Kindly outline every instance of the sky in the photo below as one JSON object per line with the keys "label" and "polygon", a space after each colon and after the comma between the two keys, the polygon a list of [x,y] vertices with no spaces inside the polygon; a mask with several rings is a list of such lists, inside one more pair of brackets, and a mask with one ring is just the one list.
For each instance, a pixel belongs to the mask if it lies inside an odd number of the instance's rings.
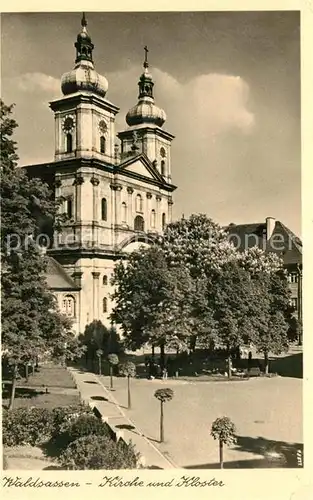
{"label": "sky", "polygon": [[[298,12],[288,11],[254,12],[207,12],[87,13],[88,31],[95,46],[93,54],[96,70],[108,78],[109,86],[106,98],[121,108],[116,121],[116,132],[126,128],[125,114],[137,101],[138,89],[137,85],[144,57],[143,45],[148,45],[150,69],[154,79],[156,104],[165,110],[168,118],[162,128],[176,136],[172,146],[172,179],[177,188],[174,194],[173,218],[203,212],[220,224],[263,222],[268,215],[280,220],[301,237],[300,61],[300,20]],[[80,12],[65,13],[18,13],[1,15],[2,27],[1,71],[2,97],[6,104],[15,103],[15,117],[19,125],[16,135],[21,165],[53,161],[54,152],[54,120],[48,102],[61,96],[60,77],[74,66],[75,50],[73,45],[80,30]]]}

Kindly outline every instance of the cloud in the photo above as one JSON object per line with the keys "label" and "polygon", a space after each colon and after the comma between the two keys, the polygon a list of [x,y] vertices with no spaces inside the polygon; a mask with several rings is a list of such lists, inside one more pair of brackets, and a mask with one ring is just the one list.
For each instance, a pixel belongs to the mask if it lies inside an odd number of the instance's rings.
{"label": "cloud", "polygon": [[[250,133],[253,129],[255,118],[252,112],[248,110],[249,86],[241,77],[237,76],[218,74],[206,74],[198,76],[186,83],[182,83],[166,72],[154,68],[152,72],[155,83],[156,104],[164,108],[172,126],[180,133],[182,128],[192,136],[196,132],[199,138],[208,135],[219,135],[235,128],[243,133]],[[109,98],[119,103],[124,117],[128,109],[134,105],[137,101],[136,85],[139,77],[138,69],[132,68],[126,71],[106,75],[109,81]],[[118,117],[118,125],[122,118]]]}
{"label": "cloud", "polygon": [[33,93],[42,92],[46,94],[51,94],[51,96],[57,96],[60,92],[60,80],[53,77],[49,75],[42,73],[26,73],[11,79],[11,84],[16,86],[17,90],[27,93]]}

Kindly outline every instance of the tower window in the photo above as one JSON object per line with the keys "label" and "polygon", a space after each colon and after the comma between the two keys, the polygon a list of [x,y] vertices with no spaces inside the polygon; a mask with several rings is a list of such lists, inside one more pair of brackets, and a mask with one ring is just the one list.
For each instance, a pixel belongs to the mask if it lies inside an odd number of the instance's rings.
{"label": "tower window", "polygon": [[67,216],[71,219],[73,216],[73,202],[71,198],[68,198],[67,201],[67,205],[66,210]]}
{"label": "tower window", "polygon": [[108,302],[106,297],[104,297],[102,303],[102,309],[103,313],[107,313],[108,309]]}
{"label": "tower window", "polygon": [[102,198],[101,203],[101,219],[104,221],[108,220],[107,219],[107,202],[106,198]]}
{"label": "tower window", "polygon": [[62,312],[68,316],[71,317],[75,317],[75,301],[74,297],[70,295],[66,295],[63,300],[62,305]]}
{"label": "tower window", "polygon": [[140,194],[139,193],[136,197],[136,212],[142,212],[143,210],[142,198]]}
{"label": "tower window", "polygon": [[164,147],[161,147],[160,150],[160,156],[163,158],[165,158],[166,154]]}
{"label": "tower window", "polygon": [[162,215],[162,230],[164,230],[166,225],[166,215],[164,212]]}
{"label": "tower window", "polygon": [[134,222],[134,230],[139,231],[144,231],[144,220],[142,216],[136,216]]}
{"label": "tower window", "polygon": [[122,222],[126,223],[127,221],[127,206],[125,202],[123,202],[122,205]]}
{"label": "tower window", "polygon": [[156,213],[154,209],[151,212],[151,227],[154,228],[155,228],[156,220]]}
{"label": "tower window", "polygon": [[106,140],[104,136],[101,136],[100,139],[100,151],[103,155],[105,153],[106,149]]}
{"label": "tower window", "polygon": [[73,142],[72,135],[71,133],[67,133],[66,138],[66,151],[67,153],[71,153],[73,149]]}
{"label": "tower window", "polygon": [[164,176],[165,174],[165,162],[163,159],[161,162],[161,175]]}
{"label": "tower window", "polygon": [[108,279],[107,275],[103,275],[102,283],[103,285],[104,286],[108,285]]}

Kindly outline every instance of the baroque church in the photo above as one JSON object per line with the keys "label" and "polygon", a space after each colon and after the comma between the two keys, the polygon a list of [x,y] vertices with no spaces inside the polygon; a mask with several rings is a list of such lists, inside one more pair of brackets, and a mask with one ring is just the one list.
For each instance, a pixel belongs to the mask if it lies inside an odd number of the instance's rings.
{"label": "baroque church", "polygon": [[107,99],[108,83],[105,77],[96,72],[93,57],[94,46],[87,30],[87,21],[83,14],[80,31],[75,44],[76,56],[74,69],[63,75],[61,81],[62,96],[49,104],[55,119],[55,155],[52,163],[25,166],[30,176],[43,178],[54,191],[55,197],[63,200],[61,210],[68,216],[61,232],[54,235],[53,243],[48,250],[48,285],[55,294],[61,311],[72,318],[74,331],[78,334],[84,331],[86,325],[95,320],[101,320],[106,326],[110,326],[110,315],[113,305],[110,298],[113,290],[110,282],[116,261],[143,244],[150,244],[172,219],[172,194],[176,187],[172,184],[171,167],[171,142],[175,137],[163,128],[166,118],[165,112],[155,105],[153,79],[149,71],[148,50],[146,46],[142,73],[138,83],[139,91],[137,104],[129,110],[126,116],[127,127],[116,134],[114,120],[120,109]]}

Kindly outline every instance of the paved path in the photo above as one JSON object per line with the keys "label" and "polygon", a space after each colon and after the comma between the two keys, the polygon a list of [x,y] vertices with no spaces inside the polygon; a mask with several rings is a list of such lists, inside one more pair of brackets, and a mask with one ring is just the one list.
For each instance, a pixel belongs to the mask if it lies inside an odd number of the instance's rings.
{"label": "paved path", "polygon": [[114,396],[114,391],[109,390],[109,377],[98,376],[93,373],[77,369],[69,368],[80,392],[82,400],[88,404],[91,402],[97,407],[103,416],[108,418],[109,424],[113,427],[115,431],[122,431],[125,441],[132,441],[136,448],[144,458],[144,463],[145,467],[167,469],[176,467],[172,460],[166,458],[154,444],[152,440],[147,438],[133,421],[129,418],[129,412],[124,406],[120,406]]}

